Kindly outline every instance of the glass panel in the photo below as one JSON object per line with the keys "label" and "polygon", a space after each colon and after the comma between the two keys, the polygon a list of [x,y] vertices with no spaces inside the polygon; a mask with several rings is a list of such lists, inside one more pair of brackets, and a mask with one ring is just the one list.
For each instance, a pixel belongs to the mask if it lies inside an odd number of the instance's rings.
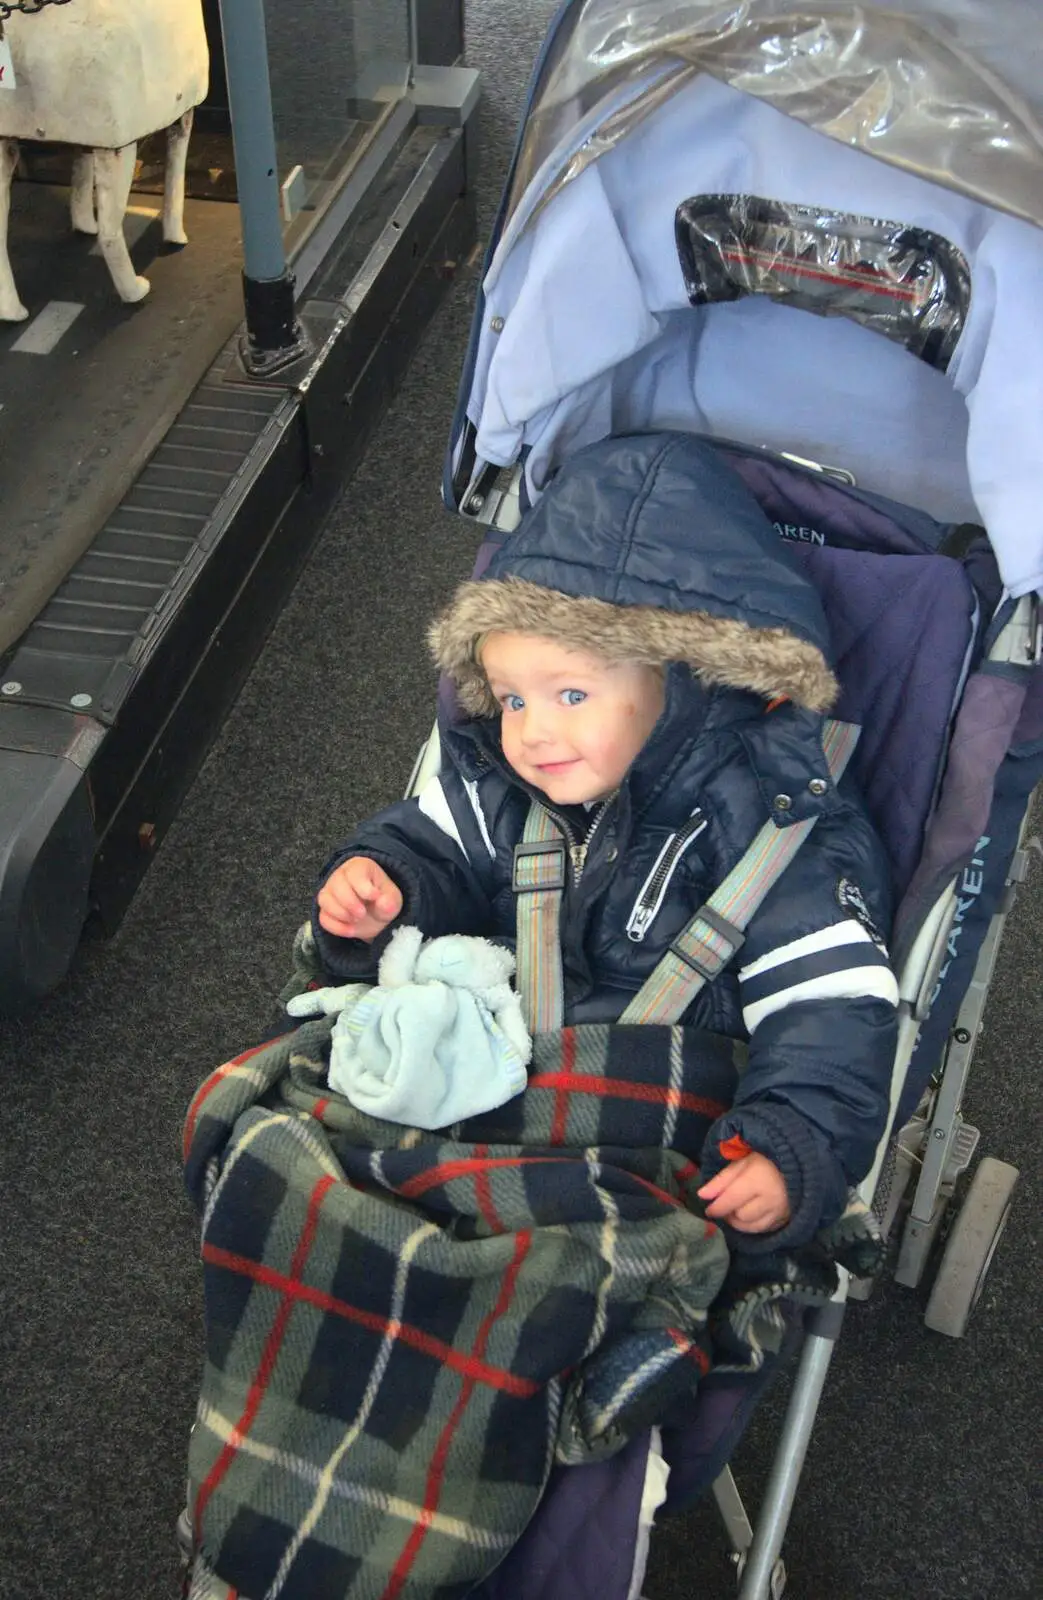
{"label": "glass panel", "polygon": [[306,5],[291,4],[288,0],[265,0],[271,91],[281,180],[294,233],[307,222],[307,216],[320,206],[331,185],[342,177],[346,165],[363,149],[372,133],[408,86],[410,67],[410,0],[308,0]]}

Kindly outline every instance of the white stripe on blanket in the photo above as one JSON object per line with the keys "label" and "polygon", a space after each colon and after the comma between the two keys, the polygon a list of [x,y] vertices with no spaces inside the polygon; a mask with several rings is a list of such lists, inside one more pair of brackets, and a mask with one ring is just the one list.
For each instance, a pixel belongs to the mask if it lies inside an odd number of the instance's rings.
{"label": "white stripe on blanket", "polygon": [[[245,1132],[238,1136],[231,1148],[231,1153],[223,1166],[219,1177],[208,1197],[202,1220],[202,1237],[206,1237],[213,1212],[223,1190],[241,1158],[255,1140],[276,1124],[286,1124],[294,1138],[299,1139],[327,1176],[341,1178],[341,1170],[315,1132],[316,1126],[314,1119],[306,1115],[290,1115],[284,1112],[275,1112],[257,1120]],[[265,1081],[255,1076],[254,1081],[260,1086],[265,1086]]]}
{"label": "white stripe on blanket", "polygon": [[301,1547],[314,1531],[330,1497],[339,1465],[366,1425],[396,1344],[404,1310],[410,1266],[421,1245],[441,1232],[439,1224],[425,1221],[413,1231],[402,1247],[397,1263],[389,1321],[380,1349],[374,1362],[358,1412],[323,1468],[311,1505],[299,1523],[284,1552],[268,1593],[274,1599],[283,1588],[287,1574]]}
{"label": "white stripe on blanket", "polygon": [[[357,1481],[335,1477],[330,1489],[330,1498],[366,1506],[410,1524],[422,1521],[436,1531],[480,1549],[492,1551],[507,1550],[517,1541],[514,1535],[497,1533],[438,1511],[430,1511],[420,1505]],[[197,1422],[222,1443],[235,1445],[236,1450],[262,1462],[277,1465],[304,1482],[318,1486],[322,1474],[316,1464],[289,1452],[278,1449],[248,1434],[242,1435],[228,1417],[205,1404],[198,1409]]]}

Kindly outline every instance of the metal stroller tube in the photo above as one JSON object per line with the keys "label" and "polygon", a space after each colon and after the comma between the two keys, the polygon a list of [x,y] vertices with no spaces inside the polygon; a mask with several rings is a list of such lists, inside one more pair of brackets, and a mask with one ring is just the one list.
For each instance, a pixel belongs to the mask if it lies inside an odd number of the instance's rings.
{"label": "metal stroller tube", "polygon": [[841,1282],[831,1301],[809,1317],[809,1324],[779,1444],[774,1460],[744,1570],[739,1592],[740,1600],[775,1600],[782,1592],[776,1573],[785,1581],[780,1569],[779,1559],[820,1399],[842,1322],[847,1296],[848,1273],[840,1267]]}

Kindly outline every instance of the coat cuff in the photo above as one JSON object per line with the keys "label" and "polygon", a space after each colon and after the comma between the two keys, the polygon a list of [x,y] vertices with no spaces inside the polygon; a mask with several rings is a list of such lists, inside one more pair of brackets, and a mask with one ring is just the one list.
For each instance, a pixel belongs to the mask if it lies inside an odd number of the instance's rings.
{"label": "coat cuff", "polygon": [[386,930],[372,942],[332,935],[319,924],[317,903],[312,905],[311,925],[317,953],[325,973],[330,977],[345,982],[359,982],[376,983],[379,958],[390,938],[390,930]]}
{"label": "coat cuff", "polygon": [[847,1185],[840,1163],[823,1136],[810,1124],[786,1106],[761,1104],[732,1108],[711,1127],[704,1144],[701,1171],[703,1183],[729,1163],[719,1147],[737,1136],[773,1162],[782,1173],[792,1214],[785,1226],[766,1234],[749,1234],[722,1224],[729,1247],[748,1254],[765,1254],[781,1249],[792,1249],[808,1242],[820,1228],[839,1217],[847,1200]]}

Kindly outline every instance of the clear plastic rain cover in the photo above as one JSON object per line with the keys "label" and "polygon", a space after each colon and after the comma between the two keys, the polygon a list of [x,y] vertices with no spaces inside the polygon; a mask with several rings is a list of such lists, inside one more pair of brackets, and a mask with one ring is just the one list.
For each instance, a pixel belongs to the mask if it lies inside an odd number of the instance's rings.
{"label": "clear plastic rain cover", "polygon": [[[870,0],[860,5],[828,0],[810,9],[782,0],[577,0],[561,15],[531,109],[512,188],[512,210],[543,163],[562,145],[561,171],[544,179],[543,200],[617,142],[688,77],[704,71],[844,144],[859,148],[898,167],[1043,226],[1043,19],[1039,0]],[[578,150],[573,135],[582,120],[588,129]]]}

